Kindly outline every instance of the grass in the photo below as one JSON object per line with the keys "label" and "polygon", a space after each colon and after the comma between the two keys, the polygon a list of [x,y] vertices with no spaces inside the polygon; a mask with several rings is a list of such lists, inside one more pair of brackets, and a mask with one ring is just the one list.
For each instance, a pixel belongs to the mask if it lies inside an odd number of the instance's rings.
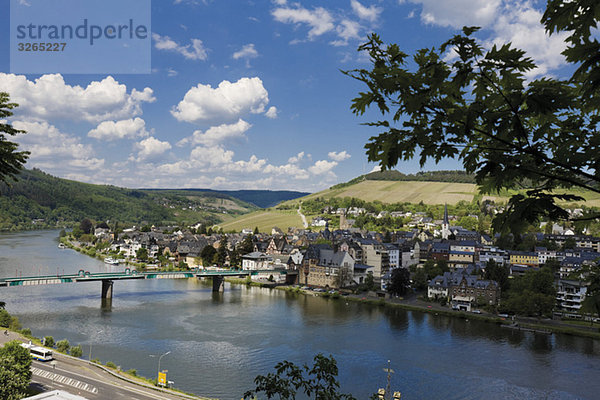
{"label": "grass", "polygon": [[226,232],[232,230],[238,232],[245,228],[251,229],[253,230],[257,226],[261,232],[271,233],[272,227],[280,227],[285,233],[288,227],[295,227],[302,228],[303,226],[301,218],[296,211],[267,210],[253,212],[227,222],[218,225]]}
{"label": "grass", "polygon": [[440,182],[400,181],[395,182],[391,181],[376,181],[366,180],[347,187],[336,189],[329,189],[313,194],[307,196],[301,199],[312,199],[318,197],[328,198],[337,197],[353,197],[368,201],[380,201],[386,203],[406,202],[417,203],[421,201],[427,204],[455,204],[461,201],[471,202],[478,193],[476,185],[472,184]]}

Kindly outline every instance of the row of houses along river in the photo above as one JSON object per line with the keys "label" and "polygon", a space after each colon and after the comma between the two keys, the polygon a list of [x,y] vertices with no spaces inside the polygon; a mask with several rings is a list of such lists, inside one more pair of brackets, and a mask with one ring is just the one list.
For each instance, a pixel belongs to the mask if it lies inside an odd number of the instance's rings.
{"label": "row of houses along river", "polygon": [[[277,362],[287,360],[300,364],[310,362],[316,353],[332,354],[338,362],[342,389],[363,400],[386,383],[387,359],[393,364],[392,389],[401,391],[404,399],[597,399],[600,392],[600,341],[564,335],[527,333],[504,329],[492,324],[374,306],[366,304],[294,294],[282,291],[226,284],[224,293],[213,293],[210,284],[192,280],[172,280],[116,281],[111,307],[101,304],[99,282],[74,284],[0,288],[0,298],[14,315],[37,336],[52,336],[57,340],[67,338],[71,344],[81,344],[87,359],[91,347],[92,357],[104,362],[111,361],[125,369],[135,368],[141,376],[155,377],[157,369],[157,356],[169,352],[162,360],[161,366],[178,388],[201,395],[224,399],[239,399],[244,391],[252,387],[255,375],[270,373]],[[73,273],[83,269],[93,272],[121,270],[67,249],[57,248],[57,230],[0,234],[0,276]]]}

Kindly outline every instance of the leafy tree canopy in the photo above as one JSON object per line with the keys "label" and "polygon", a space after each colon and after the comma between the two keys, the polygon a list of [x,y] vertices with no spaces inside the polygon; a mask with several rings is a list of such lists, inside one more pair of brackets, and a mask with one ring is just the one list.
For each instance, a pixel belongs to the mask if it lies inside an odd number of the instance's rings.
{"label": "leafy tree canopy", "polygon": [[327,357],[318,353],[314,358],[314,363],[311,368],[306,364],[300,367],[288,361],[279,362],[275,368],[276,372],[257,376],[254,381],[256,385],[255,389],[248,391],[244,394],[244,399],[253,399],[259,394],[264,394],[267,399],[277,398],[283,400],[291,400],[296,398],[297,393],[302,393],[308,398],[323,400],[351,400],[355,399],[352,395],[339,393],[339,382],[337,381],[338,369],[336,360],[331,356]]}
{"label": "leafy tree canopy", "polygon": [[0,350],[0,398],[10,400],[22,399],[25,395],[31,378],[31,371],[30,369],[32,361],[28,350],[22,347],[19,341],[14,341],[6,343]]}
{"label": "leafy tree canopy", "polygon": [[8,183],[8,179],[14,179],[25,163],[30,153],[27,151],[18,151],[18,144],[8,140],[6,135],[14,136],[20,133],[25,133],[25,131],[15,129],[12,125],[7,122],[2,122],[2,120],[13,115],[11,110],[18,106],[16,103],[10,103],[10,98],[8,93],[4,92],[0,92],[0,182]]}
{"label": "leafy tree canopy", "polygon": [[[538,66],[523,51],[507,44],[486,49],[473,35],[478,27],[465,27],[462,32],[436,48],[418,50],[411,58],[395,44],[385,45],[376,33],[358,49],[369,53],[373,68],[345,71],[347,75],[365,83],[368,89],[352,101],[351,110],[360,116],[372,105],[386,118],[366,124],[382,130],[379,135],[371,137],[366,146],[369,161],[378,161],[383,169],[393,168],[399,161],[418,157],[422,167],[429,159],[438,162],[445,158],[455,158],[461,161],[467,173],[473,173],[482,193],[493,193],[503,189],[526,188],[526,193],[512,195],[505,212],[494,218],[494,230],[520,232],[543,217],[553,220],[568,219],[569,215],[559,202],[567,200],[578,201],[583,199],[572,190],[578,188],[600,193],[600,135],[598,131],[600,120],[597,89],[600,85],[600,46],[590,33],[600,18],[600,2],[593,0],[550,0],[543,19],[548,32],[570,31],[569,46],[565,53],[568,61],[579,66],[571,79],[542,78],[527,80]],[[446,57],[451,51],[456,57]]]}
{"label": "leafy tree canopy", "polygon": [[390,283],[387,289],[390,294],[401,296],[405,295],[409,291],[410,285],[410,273],[408,269],[404,268],[396,268],[392,270]]}

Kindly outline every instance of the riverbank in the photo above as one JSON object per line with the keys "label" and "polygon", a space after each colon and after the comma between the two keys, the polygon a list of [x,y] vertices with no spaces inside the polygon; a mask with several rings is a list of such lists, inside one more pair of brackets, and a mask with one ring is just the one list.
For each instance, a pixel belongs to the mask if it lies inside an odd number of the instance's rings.
{"label": "riverbank", "polygon": [[[564,321],[523,317],[505,318],[493,314],[485,313],[479,314],[453,310],[435,303],[431,303],[419,300],[414,297],[409,299],[395,298],[380,298],[375,296],[350,294],[346,296],[334,295],[309,291],[304,291],[297,287],[275,284],[271,282],[257,282],[236,278],[225,278],[230,283],[265,288],[290,291],[307,295],[319,296],[332,299],[343,298],[352,301],[380,306],[400,308],[409,311],[422,312],[437,315],[441,315],[468,320],[476,320],[488,322],[518,330],[542,333],[558,333],[600,340],[600,331],[599,327],[578,325]],[[60,241],[68,247],[85,255],[98,259],[103,260],[104,256],[97,254],[91,254],[83,247],[63,237]],[[138,268],[143,267],[139,264],[130,262],[125,264]]]}
{"label": "riverbank", "polygon": [[[381,307],[399,308],[404,310],[445,316],[467,320],[474,320],[486,322],[517,330],[548,334],[557,333],[600,340],[600,327],[576,326],[563,321],[539,319],[524,317],[507,318],[496,315],[485,313],[480,314],[454,310],[441,306],[437,303],[431,303],[419,300],[414,297],[410,299],[396,298],[383,298],[359,294],[350,294],[343,296],[304,290],[294,286],[284,285],[274,286],[274,289],[310,296],[318,296],[333,300],[351,301]],[[243,279],[227,278],[226,281],[233,284],[241,284],[256,287],[273,288],[271,284],[255,282],[248,282]]]}

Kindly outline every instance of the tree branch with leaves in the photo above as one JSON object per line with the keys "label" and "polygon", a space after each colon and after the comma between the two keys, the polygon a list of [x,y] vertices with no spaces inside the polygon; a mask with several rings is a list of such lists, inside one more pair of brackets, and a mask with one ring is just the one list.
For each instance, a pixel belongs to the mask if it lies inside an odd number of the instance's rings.
{"label": "tree branch with leaves", "polygon": [[4,119],[13,115],[11,110],[19,106],[18,104],[10,102],[9,94],[5,92],[0,92],[0,182],[8,183],[10,179],[14,179],[26,162],[30,153],[27,151],[18,151],[18,144],[8,140],[8,136],[15,136],[18,134],[25,133],[25,131],[16,129]]}
{"label": "tree branch with leaves", "polygon": [[[564,201],[583,201],[582,189],[600,193],[600,144],[598,96],[594,90],[600,86],[600,55],[590,56],[582,50],[598,46],[597,40],[590,39],[590,28],[595,27],[600,14],[598,2],[581,0],[571,1],[550,1],[543,20],[549,32],[575,29],[570,38],[571,45],[565,52],[568,61],[581,64],[572,79],[558,79],[546,77],[530,80],[538,66],[524,51],[507,44],[486,49],[474,36],[479,27],[468,27],[437,48],[418,50],[411,58],[395,44],[386,45],[375,33],[358,50],[368,52],[372,63],[372,68],[343,71],[347,75],[364,83],[368,89],[352,100],[351,110],[357,115],[363,115],[369,107],[376,107],[385,118],[365,124],[382,130],[365,145],[369,161],[378,162],[383,169],[394,168],[399,161],[418,157],[421,167],[428,161],[440,162],[443,158],[454,158],[461,161],[466,172],[475,174],[479,190],[484,194],[493,194],[508,189],[517,189],[526,182],[526,190],[512,195],[505,211],[495,218],[493,227],[497,231],[521,232],[528,224],[536,223],[542,218],[557,220],[570,218],[564,207]],[[578,13],[586,17],[575,23],[564,16]],[[572,3],[580,5],[585,8],[579,11]]]}

